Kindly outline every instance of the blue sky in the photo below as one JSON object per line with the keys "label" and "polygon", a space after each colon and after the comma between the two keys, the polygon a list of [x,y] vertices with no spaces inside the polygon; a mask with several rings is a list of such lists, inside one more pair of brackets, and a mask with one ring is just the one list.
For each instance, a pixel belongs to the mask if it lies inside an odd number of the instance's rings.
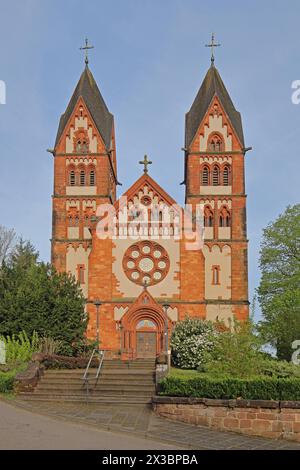
{"label": "blue sky", "polygon": [[5,81],[7,89],[7,104],[0,106],[1,171],[0,176],[0,224],[15,228],[16,232],[34,243],[44,260],[49,260],[51,228],[51,197],[53,185],[53,160],[46,148],[53,147],[59,119],[65,108],[84,66],[83,55],[79,49],[87,35],[95,48],[90,55],[90,67],[110,110],[115,115],[119,180],[123,183],[122,192],[142,173],[138,162],[147,152],[153,162],[151,174],[178,202],[183,203],[184,187],[179,185],[183,178],[184,115],[188,110],[210,64],[209,50],[205,46],[213,30],[222,46],[216,50],[216,65],[237,108],[242,114],[246,146],[254,146],[246,158],[246,180],[248,199],[248,222],[250,298],[259,281],[258,256],[262,229],[288,205],[299,202],[299,157],[300,107],[291,103],[291,82],[300,78],[299,1],[253,0],[236,1],[170,0],[0,0],[0,79]]}

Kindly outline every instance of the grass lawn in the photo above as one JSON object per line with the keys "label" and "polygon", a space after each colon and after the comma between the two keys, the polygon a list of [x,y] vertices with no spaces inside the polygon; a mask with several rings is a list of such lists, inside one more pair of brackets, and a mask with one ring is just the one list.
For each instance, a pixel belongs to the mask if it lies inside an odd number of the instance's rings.
{"label": "grass lawn", "polygon": [[196,371],[198,370],[190,369],[181,369],[173,367],[171,367],[169,374],[169,376],[181,378],[193,378],[201,376],[203,376],[203,373]]}

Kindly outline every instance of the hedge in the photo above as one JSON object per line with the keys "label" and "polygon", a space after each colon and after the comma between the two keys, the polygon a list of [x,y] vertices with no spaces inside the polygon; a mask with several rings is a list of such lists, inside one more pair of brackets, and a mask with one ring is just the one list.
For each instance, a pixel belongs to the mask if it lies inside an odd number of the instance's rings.
{"label": "hedge", "polygon": [[159,395],[202,398],[223,399],[236,399],[238,398],[250,400],[291,400],[295,401],[300,400],[300,379],[283,379],[285,378],[276,379],[264,377],[260,377],[249,379],[226,378],[218,379],[205,377],[189,378],[174,377],[170,376],[163,379],[160,383]]}
{"label": "hedge", "polygon": [[0,393],[5,393],[13,390],[14,379],[16,374],[16,373],[15,369],[14,371],[4,372],[0,372]]}

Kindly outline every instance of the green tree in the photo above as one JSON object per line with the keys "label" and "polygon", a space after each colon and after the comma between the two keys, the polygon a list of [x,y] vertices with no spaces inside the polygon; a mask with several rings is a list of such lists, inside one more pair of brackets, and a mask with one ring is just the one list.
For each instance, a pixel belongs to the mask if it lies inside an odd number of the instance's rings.
{"label": "green tree", "polygon": [[38,254],[30,243],[21,241],[17,246],[12,256],[3,265],[0,278],[0,334],[10,335],[25,331],[30,337],[35,330],[41,337],[51,337],[62,342],[61,352],[71,355],[78,345],[83,339],[87,324],[87,319],[84,309],[85,300],[81,290],[74,278],[65,273],[59,273],[49,264],[38,262]]}
{"label": "green tree", "polygon": [[263,319],[260,323],[260,331],[266,341],[276,348],[278,358],[290,361],[292,353],[292,342],[300,338],[300,204],[287,207],[284,213],[280,216],[264,230],[260,254],[260,266],[262,274],[258,292],[258,297],[262,311]]}
{"label": "green tree", "polygon": [[218,336],[215,341],[214,346],[210,351],[205,353],[205,370],[213,376],[227,376],[244,378],[254,376],[259,374],[262,368],[264,361],[264,355],[260,352],[261,348],[261,340],[256,333],[254,324],[251,320],[239,322],[235,320],[232,330],[225,331]]}

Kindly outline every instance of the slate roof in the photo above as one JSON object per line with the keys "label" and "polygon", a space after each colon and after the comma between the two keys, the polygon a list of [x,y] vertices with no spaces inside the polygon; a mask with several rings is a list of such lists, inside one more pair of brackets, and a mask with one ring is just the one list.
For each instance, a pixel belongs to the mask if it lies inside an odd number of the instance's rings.
{"label": "slate roof", "polygon": [[94,78],[87,65],[80,78],[65,112],[60,119],[59,126],[56,138],[55,146],[57,145],[62,134],[75,107],[79,97],[82,97],[91,115],[107,149],[110,149],[113,121],[113,116],[109,111],[106,105]]}
{"label": "slate roof", "polygon": [[186,113],[185,138],[185,148],[189,148],[201,122],[203,119],[210,105],[212,100],[215,95],[219,98],[230,121],[243,147],[244,145],[244,140],[241,116],[239,112],[235,108],[218,71],[213,64],[209,69],[205,77],[194,101],[188,113]]}

